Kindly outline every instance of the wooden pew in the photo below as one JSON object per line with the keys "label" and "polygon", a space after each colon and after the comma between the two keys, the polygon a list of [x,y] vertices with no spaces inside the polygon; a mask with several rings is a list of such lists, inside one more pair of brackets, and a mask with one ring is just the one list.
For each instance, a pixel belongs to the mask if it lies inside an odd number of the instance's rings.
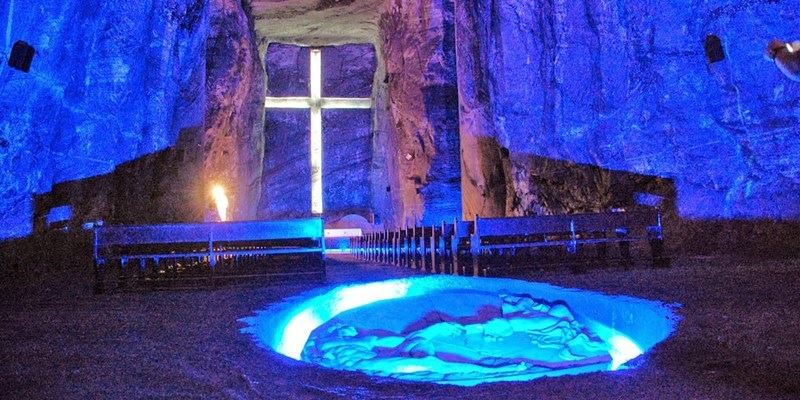
{"label": "wooden pew", "polygon": [[621,255],[627,266],[631,259],[630,246],[631,242],[644,241],[650,244],[654,266],[668,266],[668,260],[663,253],[663,236],[660,211],[655,210],[586,214],[499,218],[476,218],[474,231],[470,238],[469,243],[474,275],[486,275],[492,272],[490,267],[481,267],[481,257],[488,253],[502,253],[527,248],[552,247],[563,247],[568,254],[576,254],[581,246],[594,245],[603,249],[607,244],[618,244]]}
{"label": "wooden pew", "polygon": [[399,266],[400,262],[400,240],[402,232],[401,230],[394,230],[391,239],[391,247],[392,255],[391,264],[396,265],[394,266]]}
{"label": "wooden pew", "polygon": [[428,246],[429,252],[428,256],[429,264],[429,272],[434,273],[444,273],[444,267],[442,264],[442,259],[443,249],[440,248],[444,222],[440,225],[431,227],[431,234],[429,238]]}
{"label": "wooden pew", "polygon": [[[192,266],[199,271],[206,267],[210,274],[204,278],[226,277],[251,277],[252,273],[238,274],[237,266],[258,270],[256,275],[282,277],[296,276],[311,279],[323,279],[325,275],[324,252],[325,248],[323,225],[321,218],[298,220],[170,224],[142,226],[100,226],[94,229],[93,251],[95,270],[95,291],[99,293],[105,290],[105,275],[107,264],[117,262],[122,277],[128,276],[131,264],[137,268],[142,276],[146,268],[158,269],[154,280],[164,275],[169,278],[179,278],[178,269]],[[284,260],[288,258],[295,260],[284,265],[272,268],[271,261],[279,259]],[[219,266],[224,267],[226,274],[222,275],[217,272]],[[165,272],[161,269],[166,263],[173,267]]]}

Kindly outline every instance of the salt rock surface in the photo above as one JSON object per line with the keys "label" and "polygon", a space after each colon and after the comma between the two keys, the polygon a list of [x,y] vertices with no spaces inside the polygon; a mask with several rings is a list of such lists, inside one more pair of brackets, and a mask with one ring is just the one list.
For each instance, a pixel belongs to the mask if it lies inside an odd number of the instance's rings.
{"label": "salt rock surface", "polygon": [[609,354],[609,345],[576,320],[566,304],[535,299],[528,295],[492,294],[474,291],[428,295],[424,299],[410,298],[383,301],[343,313],[317,328],[311,335],[301,356],[303,360],[331,368],[360,371],[373,375],[424,381],[450,381],[488,379],[517,375],[540,376],[558,370],[574,368],[605,369],[612,360]]}
{"label": "salt rock surface", "polygon": [[[800,153],[797,83],[787,79],[762,53],[772,37],[796,38],[800,9],[785,2],[756,1],[736,4],[723,0],[688,3],[680,0],[539,2],[523,0],[456,1],[456,25],[465,213],[466,217],[571,212],[604,207],[619,186],[606,179],[609,171],[621,171],[673,180],[679,216],[697,219],[800,219],[800,172],[795,161]],[[708,64],[702,43],[709,33],[719,36],[726,59]],[[579,168],[575,163],[607,169],[595,179],[560,172]]]}
{"label": "salt rock surface", "polygon": [[[263,90],[263,73],[249,19],[239,0],[179,0],[120,2],[92,2],[67,0],[58,2],[4,2],[0,9],[0,20],[9,22],[5,46],[10,50],[11,39],[26,39],[37,51],[29,74],[0,65],[0,181],[0,213],[4,222],[0,228],[0,237],[25,235],[32,230],[33,194],[48,192],[54,184],[116,172],[123,163],[142,158],[136,169],[80,193],[69,193],[70,201],[82,203],[72,211],[77,221],[97,219],[127,222],[201,220],[208,180],[224,181],[233,195],[233,211],[241,218],[254,217],[254,205],[241,200],[257,196],[264,142],[260,132]],[[165,163],[158,154],[168,152]]]}

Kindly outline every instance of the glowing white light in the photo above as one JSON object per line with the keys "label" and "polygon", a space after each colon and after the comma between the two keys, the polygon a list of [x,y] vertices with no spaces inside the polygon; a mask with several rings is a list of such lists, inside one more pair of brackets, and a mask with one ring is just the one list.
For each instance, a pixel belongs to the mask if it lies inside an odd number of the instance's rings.
{"label": "glowing white light", "polygon": [[614,371],[619,369],[622,365],[644,353],[644,351],[631,339],[618,331],[600,323],[595,322],[589,324],[591,330],[606,341],[610,346],[609,354],[612,359],[610,370]]}
{"label": "glowing white light", "polygon": [[361,285],[347,287],[343,288],[335,294],[332,306],[333,313],[336,314],[379,301],[385,300],[402,298],[406,295],[409,285],[408,281],[390,281],[388,282],[377,282]]}
{"label": "glowing white light", "polygon": [[370,98],[322,98],[322,61],[320,49],[311,49],[310,54],[310,70],[309,97],[266,97],[265,108],[287,108],[291,109],[306,108],[310,109],[310,155],[311,177],[311,210],[313,214],[322,214],[323,210],[322,187],[322,109],[369,109],[373,106]]}
{"label": "glowing white light", "polygon": [[316,311],[312,306],[303,310],[290,319],[283,329],[282,336],[276,347],[276,351],[299,361],[303,349],[312,331],[321,325],[324,321],[316,315]]}
{"label": "glowing white light", "polygon": [[396,373],[405,374],[410,374],[420,372],[428,371],[429,369],[428,367],[420,365],[402,365],[395,368],[392,372]]}
{"label": "glowing white light", "polygon": [[363,235],[361,228],[352,228],[348,229],[324,229],[324,238],[347,238],[362,237]]}
{"label": "glowing white light", "polygon": [[212,197],[216,206],[220,221],[227,221],[227,210],[229,206],[229,201],[225,193],[225,189],[219,185],[214,185],[211,192]]}
{"label": "glowing white light", "polygon": [[616,334],[608,338],[608,342],[611,346],[609,353],[612,358],[611,370],[614,371],[618,370],[621,365],[637,357],[643,353],[639,346],[626,336],[620,334]]}

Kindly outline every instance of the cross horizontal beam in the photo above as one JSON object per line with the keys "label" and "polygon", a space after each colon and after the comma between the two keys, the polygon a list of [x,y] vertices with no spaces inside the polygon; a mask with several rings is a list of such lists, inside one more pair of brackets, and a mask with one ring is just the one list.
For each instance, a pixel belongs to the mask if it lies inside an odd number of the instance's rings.
{"label": "cross horizontal beam", "polygon": [[305,109],[317,107],[324,109],[369,109],[373,106],[370,98],[346,98],[324,97],[319,99],[315,99],[308,97],[266,97],[265,102],[265,108],[276,109]]}

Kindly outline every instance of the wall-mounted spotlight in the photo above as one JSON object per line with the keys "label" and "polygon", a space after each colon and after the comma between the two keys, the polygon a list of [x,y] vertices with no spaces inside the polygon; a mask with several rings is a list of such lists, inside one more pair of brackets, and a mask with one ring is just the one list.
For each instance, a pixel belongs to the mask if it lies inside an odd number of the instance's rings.
{"label": "wall-mounted spotlight", "polygon": [[725,59],[725,55],[721,40],[718,36],[711,34],[706,36],[704,43],[704,48],[707,61],[709,64],[721,61]]}
{"label": "wall-mounted spotlight", "polygon": [[29,44],[23,41],[18,41],[14,43],[8,62],[8,65],[13,68],[25,72],[29,72],[33,57],[35,53],[35,49]]}

